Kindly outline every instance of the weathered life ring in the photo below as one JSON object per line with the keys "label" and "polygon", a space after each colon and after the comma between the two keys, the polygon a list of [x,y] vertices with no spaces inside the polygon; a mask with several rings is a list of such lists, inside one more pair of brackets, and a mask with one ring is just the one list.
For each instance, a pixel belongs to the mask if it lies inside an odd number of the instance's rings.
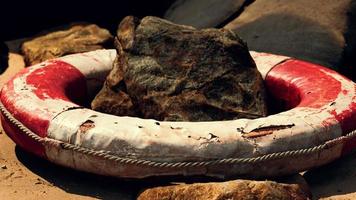
{"label": "weathered life ring", "polygon": [[202,175],[226,178],[240,175],[245,176],[260,177],[275,176],[293,173],[312,168],[333,161],[356,147],[356,84],[333,71],[317,65],[287,57],[261,53],[251,52],[265,82],[270,95],[288,110],[264,118],[206,122],[159,122],[155,120],[130,117],[120,117],[101,113],[82,107],[85,102],[81,102],[99,88],[110,70],[116,54],[115,50],[100,50],[91,52],[71,55],[41,63],[25,69],[12,78],[2,89],[0,106],[3,127],[7,134],[20,146],[26,150],[60,165],[99,174],[121,177],[137,178],[166,175]]}

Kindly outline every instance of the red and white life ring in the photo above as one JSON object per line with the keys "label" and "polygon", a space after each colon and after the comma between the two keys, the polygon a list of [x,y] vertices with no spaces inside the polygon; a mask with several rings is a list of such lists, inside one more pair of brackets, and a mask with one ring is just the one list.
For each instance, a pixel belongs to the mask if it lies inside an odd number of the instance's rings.
{"label": "red and white life ring", "polygon": [[334,71],[317,65],[287,57],[261,53],[251,52],[254,59],[265,81],[269,93],[289,110],[263,118],[205,122],[159,122],[155,120],[130,117],[120,117],[101,113],[82,107],[84,100],[100,87],[111,68],[116,55],[115,50],[99,50],[91,52],[71,55],[41,63],[25,69],[12,78],[1,90],[1,107],[3,128],[10,137],[24,149],[58,164],[77,169],[110,176],[135,178],[165,175],[203,175],[219,177],[228,177],[240,175],[259,177],[274,176],[298,172],[333,161],[356,147],[356,84]]}

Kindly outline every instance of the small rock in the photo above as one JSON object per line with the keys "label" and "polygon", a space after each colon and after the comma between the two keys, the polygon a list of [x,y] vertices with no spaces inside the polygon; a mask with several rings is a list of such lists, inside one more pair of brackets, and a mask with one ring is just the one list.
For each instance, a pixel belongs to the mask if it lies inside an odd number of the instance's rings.
{"label": "small rock", "polygon": [[169,186],[147,189],[139,195],[138,200],[156,200],[160,199],[169,200],[188,200],[192,199],[199,200],[224,200],[229,199],[234,200],[255,199],[253,200],[266,199],[286,199],[301,200],[310,199],[311,197],[306,193],[296,184],[281,184],[276,182],[268,181],[233,180],[233,181],[214,183],[201,183]]}
{"label": "small rock", "polygon": [[35,183],[33,184],[37,185],[39,184],[43,184],[46,182],[42,180],[43,179],[37,178]]}
{"label": "small rock", "polygon": [[14,176],[13,175],[16,173],[14,172],[12,172],[8,174],[4,177],[5,180],[10,178]]}
{"label": "small rock", "polygon": [[29,41],[23,43],[21,48],[24,55],[26,64],[31,65],[50,59],[66,55],[67,54],[79,53],[93,50],[102,49],[112,41],[112,36],[108,30],[101,28],[94,24],[80,25],[74,25],[64,30],[52,32],[35,38]]}
{"label": "small rock", "polygon": [[7,166],[5,165],[1,165],[1,169],[7,169]]}
{"label": "small rock", "polygon": [[254,118],[266,115],[265,93],[262,79],[251,56],[245,43],[234,33],[225,29],[208,29],[198,30],[190,26],[178,25],[156,17],[146,17],[141,20],[131,17],[126,17],[120,24],[117,32],[116,45],[118,54],[112,70],[107,78],[103,88],[92,102],[92,108],[99,111],[119,115],[137,116],[145,118],[153,118],[158,120],[177,121],[199,121],[226,120],[240,118]]}
{"label": "small rock", "polygon": [[351,192],[347,194],[335,194],[331,196],[327,197],[323,197],[319,199],[321,200],[352,200],[356,199],[356,192]]}
{"label": "small rock", "polygon": [[176,0],[170,7],[165,14],[164,18],[171,21],[175,23],[181,24],[188,25],[198,28],[202,28],[215,27],[223,22],[240,10],[243,6],[245,2],[250,0],[205,0],[203,4],[201,0],[188,0],[190,1],[182,0]]}
{"label": "small rock", "polygon": [[9,54],[9,50],[7,46],[4,42],[0,41],[0,74],[4,72],[7,69],[8,65]]}

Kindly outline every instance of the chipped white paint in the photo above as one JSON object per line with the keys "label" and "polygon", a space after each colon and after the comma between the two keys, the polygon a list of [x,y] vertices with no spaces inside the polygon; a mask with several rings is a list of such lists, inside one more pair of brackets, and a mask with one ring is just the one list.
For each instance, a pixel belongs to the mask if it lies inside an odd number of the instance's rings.
{"label": "chipped white paint", "polygon": [[110,49],[112,50],[99,50],[78,54],[76,54],[68,55],[57,59],[75,66],[78,69],[88,78],[105,79],[107,74],[111,69],[116,56],[116,50]]}
{"label": "chipped white paint", "polygon": [[[263,154],[309,147],[313,146],[316,141],[326,141],[341,135],[341,129],[336,120],[331,122],[329,127],[318,127],[325,119],[332,116],[326,111],[318,114],[316,109],[309,109],[297,108],[289,111],[263,118],[252,120],[243,119],[231,121],[199,122],[159,122],[161,125],[156,125],[155,121],[129,117],[119,117],[96,112],[88,109],[80,109],[67,111],[62,113],[53,120],[48,130],[48,137],[62,141],[84,146],[89,148],[111,151],[119,155],[159,161],[183,161],[188,158],[203,160],[227,157],[251,157]],[[263,137],[257,141],[247,139],[243,137],[243,132],[248,133],[258,128],[273,126],[275,125],[295,125],[290,128],[279,130],[270,135]],[[78,131],[81,125],[88,120],[93,121],[95,126],[84,134]],[[211,141],[212,137],[211,134],[216,135],[218,140]],[[77,142],[78,138],[82,140]],[[83,134],[79,137],[78,134]]]}
{"label": "chipped white paint", "polygon": [[257,67],[263,78],[264,79],[269,71],[275,66],[280,63],[286,60],[290,59],[290,57],[278,55],[271,54],[267,53],[263,53],[252,51],[250,51],[250,53],[255,62]]}
{"label": "chipped white paint", "polygon": [[[25,110],[37,111],[36,114],[41,115],[38,117],[51,117],[47,114],[51,113],[51,116],[54,116],[66,109],[79,106],[74,103],[58,99],[40,99],[33,91],[35,88],[27,83],[26,79],[31,73],[46,66],[52,62],[47,60],[46,62],[40,63],[30,67],[27,73],[17,77],[13,80],[14,92],[14,97],[17,101],[13,101],[16,107]],[[97,88],[101,86],[111,68],[116,55],[116,50],[97,50],[90,52],[65,56],[54,60],[60,60],[68,63],[76,67],[80,72],[84,74],[87,79],[87,85],[90,89],[88,90],[89,96],[91,92],[97,91]],[[4,85],[4,89],[8,91],[8,85]],[[44,73],[44,71],[40,71],[36,73]],[[19,94],[21,98],[17,98]],[[9,96],[7,97],[11,98],[13,97]]]}
{"label": "chipped white paint", "polygon": [[107,75],[112,68],[116,55],[116,50],[99,50],[78,54],[74,54],[62,57],[57,59],[75,66],[86,78],[87,80],[87,90],[90,97],[95,95],[101,87]]}
{"label": "chipped white paint", "polygon": [[[16,100],[12,100],[14,107],[18,108],[22,110],[26,110],[30,113],[35,113],[40,118],[48,118],[54,116],[59,113],[71,107],[78,107],[77,105],[71,102],[66,101],[58,99],[40,99],[33,91],[35,90],[34,86],[27,83],[27,77],[32,73],[37,70],[46,66],[47,62],[45,62],[33,66],[29,68],[28,72],[22,75],[17,77],[12,80],[13,84],[13,94],[8,96],[10,102],[12,97]],[[9,91],[9,85],[4,85],[4,90]]]}
{"label": "chipped white paint", "polygon": [[347,91],[347,93],[340,92],[337,97],[334,108],[337,115],[348,109],[349,107],[353,102],[356,103],[356,97],[355,92],[356,94],[356,88],[355,84],[351,81],[346,79],[342,76],[339,74],[330,72],[330,71],[323,69],[321,69],[324,73],[332,77],[341,83],[341,91]]}

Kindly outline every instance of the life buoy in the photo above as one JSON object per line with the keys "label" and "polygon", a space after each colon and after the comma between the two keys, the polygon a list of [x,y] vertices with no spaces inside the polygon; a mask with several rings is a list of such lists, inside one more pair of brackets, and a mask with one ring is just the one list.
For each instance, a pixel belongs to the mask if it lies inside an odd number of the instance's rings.
{"label": "life buoy", "polygon": [[287,57],[255,52],[251,53],[265,81],[269,93],[279,104],[284,106],[286,110],[263,118],[205,122],[162,122],[150,119],[143,119],[132,117],[119,117],[94,111],[83,107],[85,100],[100,88],[108,73],[116,56],[115,50],[99,50],[91,52],[71,55],[41,63],[25,69],[12,78],[2,89],[0,109],[2,114],[2,122],[5,132],[19,145],[26,150],[61,165],[94,173],[119,177],[137,178],[166,175],[204,175],[224,178],[235,176],[266,177],[293,173],[308,169],[333,161],[356,147],[356,84],[334,71],[317,65]]}

